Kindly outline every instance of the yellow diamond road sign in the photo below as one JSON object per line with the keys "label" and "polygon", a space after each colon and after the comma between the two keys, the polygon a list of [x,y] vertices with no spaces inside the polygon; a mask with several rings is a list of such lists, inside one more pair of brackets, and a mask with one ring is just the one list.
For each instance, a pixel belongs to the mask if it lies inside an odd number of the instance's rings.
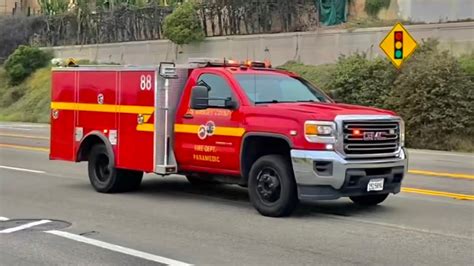
{"label": "yellow diamond road sign", "polygon": [[380,44],[380,47],[392,62],[396,68],[400,68],[403,62],[411,56],[417,47],[418,45],[415,40],[408,32],[401,23],[397,23],[388,34]]}

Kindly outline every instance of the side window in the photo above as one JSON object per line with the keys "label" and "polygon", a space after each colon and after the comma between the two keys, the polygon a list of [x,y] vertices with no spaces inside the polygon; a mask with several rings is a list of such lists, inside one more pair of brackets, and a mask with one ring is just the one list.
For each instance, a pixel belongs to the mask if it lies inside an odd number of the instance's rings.
{"label": "side window", "polygon": [[232,94],[231,89],[225,79],[217,75],[213,74],[204,74],[200,76],[197,85],[206,86],[209,90],[209,98],[218,98],[223,100],[209,100],[209,107],[224,107],[225,103],[224,99],[228,98],[232,98]]}

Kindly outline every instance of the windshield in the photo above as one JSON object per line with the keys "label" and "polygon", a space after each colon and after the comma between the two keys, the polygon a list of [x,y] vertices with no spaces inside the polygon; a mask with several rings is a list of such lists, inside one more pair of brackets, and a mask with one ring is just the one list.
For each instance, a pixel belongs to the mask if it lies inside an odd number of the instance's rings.
{"label": "windshield", "polygon": [[320,91],[303,79],[285,75],[265,74],[236,74],[235,76],[241,86],[245,91],[249,99],[256,104],[261,103],[299,102],[330,102],[330,100]]}

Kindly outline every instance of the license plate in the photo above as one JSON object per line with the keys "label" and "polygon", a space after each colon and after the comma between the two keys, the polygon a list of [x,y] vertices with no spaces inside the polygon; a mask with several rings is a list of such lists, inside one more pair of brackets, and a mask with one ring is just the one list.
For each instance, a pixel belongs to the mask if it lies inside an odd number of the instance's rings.
{"label": "license plate", "polygon": [[382,191],[384,186],[384,179],[382,178],[378,179],[371,179],[368,184],[367,189],[367,191]]}

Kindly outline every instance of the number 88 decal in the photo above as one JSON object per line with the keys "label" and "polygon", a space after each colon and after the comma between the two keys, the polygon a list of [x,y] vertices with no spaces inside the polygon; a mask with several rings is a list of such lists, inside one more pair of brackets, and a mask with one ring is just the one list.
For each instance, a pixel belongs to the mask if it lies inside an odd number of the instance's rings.
{"label": "number 88 decal", "polygon": [[151,75],[141,75],[140,78],[140,88],[142,91],[145,90],[151,90],[152,86],[152,80]]}

